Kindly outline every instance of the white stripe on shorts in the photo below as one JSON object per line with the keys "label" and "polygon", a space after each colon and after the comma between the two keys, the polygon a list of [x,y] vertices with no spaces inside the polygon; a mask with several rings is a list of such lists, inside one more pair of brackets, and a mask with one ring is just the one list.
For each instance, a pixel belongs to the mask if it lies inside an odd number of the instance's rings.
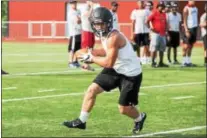
{"label": "white stripe on shorts", "polygon": [[75,36],[76,35],[72,36],[72,43],[71,50],[74,51],[75,49]]}

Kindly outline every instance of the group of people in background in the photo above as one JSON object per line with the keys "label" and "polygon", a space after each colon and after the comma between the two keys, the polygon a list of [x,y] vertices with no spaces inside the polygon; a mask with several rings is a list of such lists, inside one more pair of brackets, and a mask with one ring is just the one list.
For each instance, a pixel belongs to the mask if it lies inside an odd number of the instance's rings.
{"label": "group of people in background", "polygon": [[[132,43],[135,43],[136,47],[137,54],[140,59],[142,64],[151,64],[152,67],[168,67],[172,64],[180,64],[184,67],[191,67],[196,65],[192,63],[191,54],[192,56],[192,50],[197,38],[197,31],[199,26],[198,15],[198,10],[195,4],[195,1],[188,1],[188,4],[184,8],[182,13],[178,13],[178,4],[174,1],[170,2],[168,1],[166,2],[162,1],[158,3],[156,9],[152,10],[154,6],[152,1],[145,1],[137,0],[137,8],[132,11],[130,17],[132,24],[132,34],[131,39]],[[90,65],[86,64],[80,65],[76,57],[82,53],[83,53],[93,49],[95,42],[95,37],[90,22],[90,15],[94,8],[94,4],[93,0],[86,0],[86,8],[81,12],[77,8],[77,1],[73,0],[69,2],[71,6],[69,14],[70,14],[69,28],[70,36],[70,40],[68,48],[69,56],[69,62],[68,66],[71,68],[76,68],[80,67],[84,69],[90,70],[94,70]],[[204,62],[205,66],[207,65],[206,50],[207,45],[206,38],[206,25],[207,19],[206,14],[207,4],[205,4],[205,10],[204,14],[200,17],[200,24],[202,36],[204,43],[205,54],[204,55]],[[118,19],[117,12],[119,4],[114,0],[111,4],[111,8],[110,10],[113,16],[113,28],[119,30]],[[180,44],[181,37],[185,46],[182,47],[182,59],[181,64],[177,58],[177,49]],[[164,63],[164,52],[167,51],[167,58],[168,64]],[[159,55],[159,59],[158,64],[156,61],[157,55]],[[173,59],[171,59],[171,50],[173,50]]]}
{"label": "group of people in background", "polygon": [[[88,51],[92,51],[93,48],[95,43],[95,37],[90,21],[90,16],[95,7],[95,2],[92,0],[86,0],[86,5],[84,9],[80,12],[79,8],[78,10],[77,7],[77,2],[76,0],[72,0],[70,1],[70,5],[69,18],[70,16],[69,25],[69,34],[70,38],[68,49],[69,57],[68,62],[69,60],[68,66],[71,68],[78,68],[80,67],[87,70],[94,71],[94,69],[88,64],[83,63],[83,65],[80,65],[78,61],[78,56],[82,54],[83,53],[87,53]],[[118,3],[114,1],[111,4],[111,13],[113,16],[113,28],[119,30],[117,11],[118,7]]]}

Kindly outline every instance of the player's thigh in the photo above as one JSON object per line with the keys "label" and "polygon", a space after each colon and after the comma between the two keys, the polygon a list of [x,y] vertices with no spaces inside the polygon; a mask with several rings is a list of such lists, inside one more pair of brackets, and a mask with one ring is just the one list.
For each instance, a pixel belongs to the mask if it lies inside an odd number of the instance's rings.
{"label": "player's thigh", "polygon": [[119,74],[116,73],[114,69],[108,68],[104,68],[97,76],[94,80],[93,83],[95,83],[99,85],[103,90],[108,91],[109,91],[117,87],[118,87],[119,83]]}
{"label": "player's thigh", "polygon": [[178,32],[174,32],[173,35],[173,43],[172,41],[173,45],[174,48],[179,46],[180,44],[180,33]]}
{"label": "player's thigh", "polygon": [[150,43],[149,38],[149,34],[148,33],[144,33],[143,38],[143,45],[145,46],[149,46],[149,41]]}
{"label": "player's thigh", "polygon": [[166,37],[164,36],[160,36],[160,41],[159,39],[160,42],[159,47],[159,51],[160,51],[164,52],[166,48]]}
{"label": "player's thigh", "polygon": [[138,96],[142,80],[142,73],[134,77],[127,77],[125,76],[121,78],[119,88],[120,90],[119,105],[125,106],[136,105],[138,104]]}
{"label": "player's thigh", "polygon": [[150,35],[151,37],[150,41],[151,39],[150,44],[150,51],[152,52],[156,51],[159,43],[159,37],[158,39],[159,35],[156,33],[152,32]]}
{"label": "player's thigh", "polygon": [[197,38],[197,28],[192,28],[191,30],[190,28],[190,33],[191,35],[190,40],[189,40],[191,45],[192,45],[196,42]]}
{"label": "player's thigh", "polygon": [[137,45],[139,48],[141,45],[141,40],[142,42],[141,38],[141,34],[135,34],[134,41]]}

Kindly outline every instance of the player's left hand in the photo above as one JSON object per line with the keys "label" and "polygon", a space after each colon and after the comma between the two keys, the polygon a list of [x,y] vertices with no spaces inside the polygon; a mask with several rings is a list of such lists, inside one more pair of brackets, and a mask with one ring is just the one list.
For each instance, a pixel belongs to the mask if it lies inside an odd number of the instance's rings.
{"label": "player's left hand", "polygon": [[92,63],[92,60],[93,56],[90,51],[88,53],[84,54],[82,54],[82,55],[77,58],[79,58],[81,62],[88,63]]}

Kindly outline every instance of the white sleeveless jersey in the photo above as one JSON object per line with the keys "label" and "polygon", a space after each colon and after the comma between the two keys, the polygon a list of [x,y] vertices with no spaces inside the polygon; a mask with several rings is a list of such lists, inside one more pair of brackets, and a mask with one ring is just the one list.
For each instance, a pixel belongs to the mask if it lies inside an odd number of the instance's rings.
{"label": "white sleeveless jersey", "polygon": [[187,6],[188,11],[187,24],[188,28],[193,28],[198,26],[198,9],[195,7],[189,7]]}
{"label": "white sleeveless jersey", "polygon": [[[121,33],[125,38],[126,40],[126,45],[118,50],[118,55],[114,65],[113,68],[117,73],[125,75],[130,77],[139,75],[142,71],[140,61],[138,57],[134,51],[131,45],[131,44],[125,36]],[[107,43],[108,37],[110,34],[110,32],[106,38],[101,38],[101,40],[103,47],[107,55]],[[112,30],[111,32],[113,32]]]}

